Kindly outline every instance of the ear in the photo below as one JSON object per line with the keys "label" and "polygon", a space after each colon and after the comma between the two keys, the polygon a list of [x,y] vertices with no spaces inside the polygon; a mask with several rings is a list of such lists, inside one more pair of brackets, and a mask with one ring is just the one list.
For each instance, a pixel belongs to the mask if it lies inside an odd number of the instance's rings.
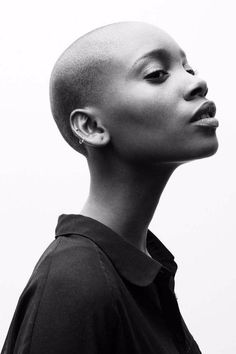
{"label": "ear", "polygon": [[92,112],[87,109],[76,109],[71,112],[70,117],[70,125],[73,132],[76,137],[81,141],[88,145],[96,147],[101,147],[107,144],[110,140],[110,135],[107,129],[102,125],[100,120],[98,116],[95,112]]}

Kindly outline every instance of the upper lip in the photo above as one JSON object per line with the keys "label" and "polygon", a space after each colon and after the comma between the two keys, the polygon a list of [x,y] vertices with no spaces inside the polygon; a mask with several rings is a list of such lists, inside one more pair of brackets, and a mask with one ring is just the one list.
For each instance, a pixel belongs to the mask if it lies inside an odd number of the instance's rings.
{"label": "upper lip", "polygon": [[215,116],[216,112],[216,106],[213,101],[206,101],[208,102],[204,102],[196,111],[192,117],[190,122],[193,122],[201,119],[201,116],[204,114],[209,114],[209,116],[213,118]]}

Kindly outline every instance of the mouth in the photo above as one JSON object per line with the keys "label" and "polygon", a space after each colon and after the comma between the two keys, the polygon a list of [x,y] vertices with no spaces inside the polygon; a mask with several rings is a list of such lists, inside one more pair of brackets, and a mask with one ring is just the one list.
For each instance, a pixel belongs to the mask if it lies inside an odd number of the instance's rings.
{"label": "mouth", "polygon": [[194,114],[191,119],[190,122],[195,124],[196,125],[200,126],[213,128],[217,128],[219,124],[218,120],[215,117],[216,111],[216,107],[213,101],[208,101],[204,103],[200,106],[200,107]]}

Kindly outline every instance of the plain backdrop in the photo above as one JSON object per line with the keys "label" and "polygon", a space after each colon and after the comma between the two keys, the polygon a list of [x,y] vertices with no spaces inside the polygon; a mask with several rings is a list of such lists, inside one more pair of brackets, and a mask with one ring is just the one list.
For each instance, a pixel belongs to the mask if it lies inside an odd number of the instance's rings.
{"label": "plain backdrop", "polygon": [[0,261],[0,348],[2,346],[19,297],[25,286],[39,257],[54,238],[58,216],[63,213],[78,213],[86,199],[89,187],[89,175],[85,158],[72,149],[62,138],[51,115],[49,103],[48,84],[52,67],[61,52],[78,37],[95,28],[109,23],[129,20],[148,22],[161,27],[171,34],[187,54],[189,62],[207,82],[209,87],[208,98],[215,101],[220,125],[217,132],[220,146],[216,156],[186,164],[175,171],[164,192],[149,228],[161,239],[174,254],[179,267],[176,277],[176,293],[183,316],[204,354],[236,354],[235,316],[236,281],[235,268],[235,238],[236,218],[235,213],[236,193],[235,148],[236,126],[235,103],[235,65],[236,61],[235,36],[236,31],[234,1],[187,0],[169,1],[148,0],[90,1],[54,1],[10,0],[0,4],[0,108],[1,112],[0,137],[1,162],[0,167],[0,220],[1,234]]}

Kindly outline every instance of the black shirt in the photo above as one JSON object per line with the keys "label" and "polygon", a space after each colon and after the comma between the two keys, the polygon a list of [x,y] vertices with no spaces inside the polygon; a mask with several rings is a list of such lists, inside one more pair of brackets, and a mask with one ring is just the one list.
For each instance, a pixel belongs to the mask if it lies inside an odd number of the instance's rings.
{"label": "black shirt", "polygon": [[96,220],[82,215],[64,214],[59,216],[56,231],[56,238],[49,246],[39,260],[18,302],[3,349],[2,354],[140,354],[197,354],[201,353],[196,343],[187,328],[180,314],[174,291],[174,277],[177,267],[173,256],[149,229],[147,235],[147,249],[151,257],[146,255],[108,227]]}

